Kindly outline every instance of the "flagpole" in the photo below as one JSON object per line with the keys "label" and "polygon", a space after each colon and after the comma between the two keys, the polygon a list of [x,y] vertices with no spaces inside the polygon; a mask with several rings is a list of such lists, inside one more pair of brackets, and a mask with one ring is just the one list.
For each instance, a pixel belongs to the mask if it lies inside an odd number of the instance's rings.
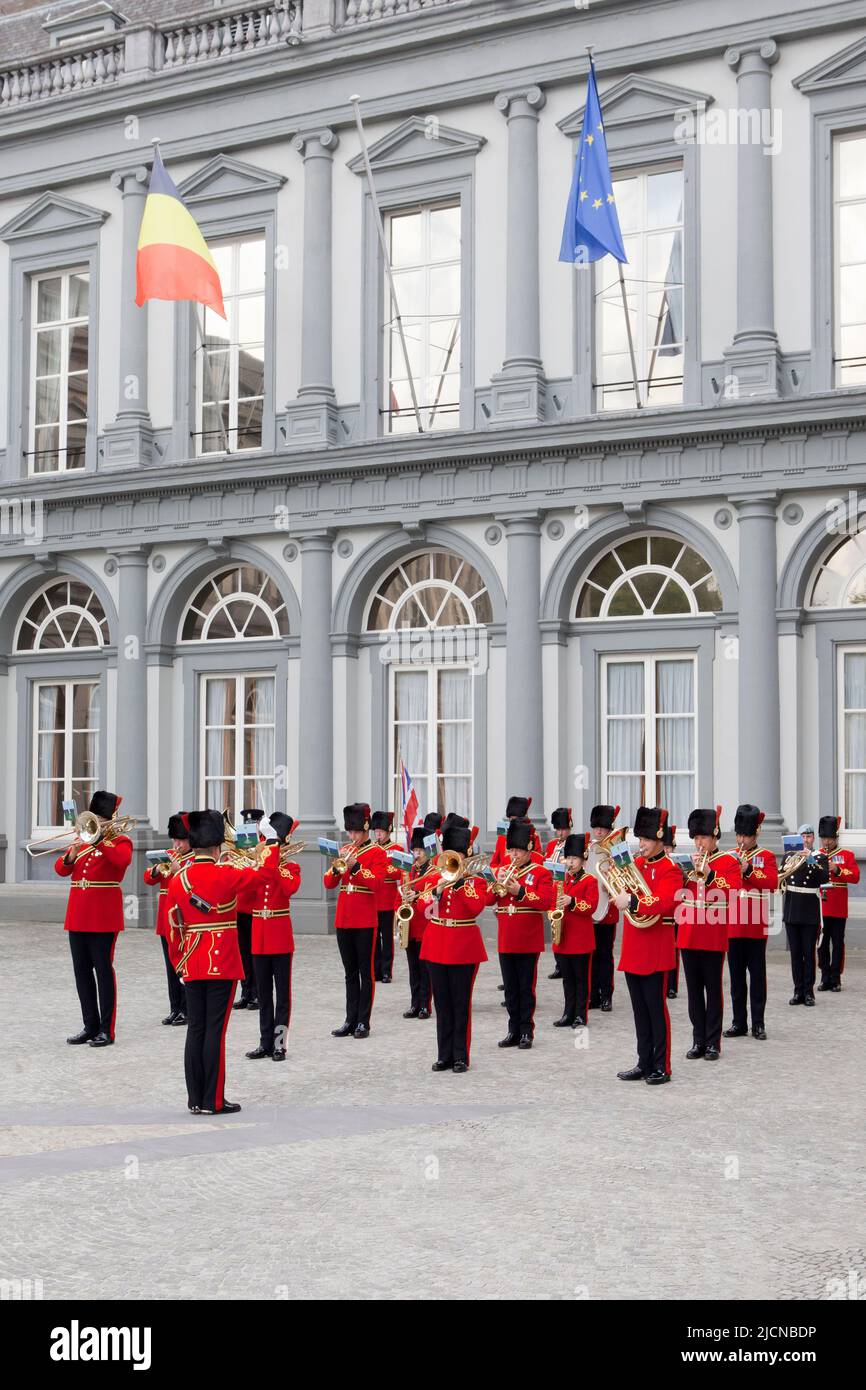
{"label": "flagpole", "polygon": [[385,231],[375,186],[363,124],[360,111],[360,96],[352,95],[349,99],[354,111],[355,119],[362,150],[367,180],[381,249],[394,309],[394,316],[397,326],[419,434],[424,432],[408,351],[403,322],[400,312]]}
{"label": "flagpole", "polygon": [[625,281],[621,262],[618,262],[618,271],[629,346],[629,350],[632,368],[634,386],[637,408],[642,408],[642,403],[639,388],[637,366]]}

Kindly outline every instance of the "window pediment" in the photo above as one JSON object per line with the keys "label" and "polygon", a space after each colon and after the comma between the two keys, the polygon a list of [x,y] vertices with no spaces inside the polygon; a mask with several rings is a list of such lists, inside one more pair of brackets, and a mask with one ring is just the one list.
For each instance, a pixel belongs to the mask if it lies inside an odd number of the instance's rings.
{"label": "window pediment", "polygon": [[808,93],[817,92],[849,85],[858,85],[866,82],[866,38],[861,38],[807,71],[793,81],[792,85],[800,91]]}
{"label": "window pediment", "polygon": [[[476,155],[486,142],[485,138],[442,124],[437,118],[413,116],[373,144],[369,151],[371,165],[374,171],[439,160],[461,155]],[[349,161],[347,167],[356,174],[364,173],[364,158],[360,154]]]}
{"label": "window pediment", "polygon": [[179,185],[179,191],[186,202],[194,204],[205,200],[247,197],[252,193],[275,192],[287,181],[285,177],[221,154],[211,160]]}
{"label": "window pediment", "polygon": [[60,195],[49,190],[3,226],[0,230],[0,239],[10,242],[87,228],[98,228],[110,216],[107,211],[91,207]]}
{"label": "window pediment", "polygon": [[[678,113],[709,107],[715,99],[709,94],[656,81],[638,74],[630,74],[601,95],[605,127],[608,132],[622,126],[646,125],[664,119],[673,120]],[[576,137],[580,134],[586,104],[556,123],[564,135]]]}

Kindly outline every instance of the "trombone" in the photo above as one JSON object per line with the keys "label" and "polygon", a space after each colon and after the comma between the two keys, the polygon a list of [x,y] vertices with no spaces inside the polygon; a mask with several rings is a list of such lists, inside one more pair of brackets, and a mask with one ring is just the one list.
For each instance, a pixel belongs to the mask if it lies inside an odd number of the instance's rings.
{"label": "trombone", "polygon": [[[33,859],[57,853],[62,849],[68,850],[76,838],[89,845],[94,844],[103,834],[101,820],[91,811],[85,811],[78,814],[67,830],[28,842],[25,846],[26,853]],[[38,846],[49,846],[46,848],[34,848]]]}
{"label": "trombone", "polygon": [[291,840],[279,846],[279,861],[281,866],[286,864],[293,855],[300,854],[306,847],[306,842],[301,840]]}
{"label": "trombone", "polygon": [[453,850],[445,850],[438,855],[435,861],[435,868],[439,871],[441,883],[447,887],[451,887],[464,878],[481,873],[489,864],[489,857],[485,854],[478,854],[466,857]]}

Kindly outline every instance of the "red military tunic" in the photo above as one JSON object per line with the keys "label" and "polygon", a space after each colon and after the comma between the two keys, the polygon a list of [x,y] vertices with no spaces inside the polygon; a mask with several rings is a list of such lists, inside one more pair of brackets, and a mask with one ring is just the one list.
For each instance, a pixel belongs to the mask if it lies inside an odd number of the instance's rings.
{"label": "red military tunic", "polygon": [[433,891],[441,876],[437,869],[432,869],[414,882],[413,890],[418,895],[412,904],[413,916],[410,926],[409,935],[409,940],[423,941],[428,924],[427,910],[434,901]]}
{"label": "red military tunic", "polygon": [[122,880],[131,861],[133,849],[132,842],[127,836],[121,835],[82,848],[70,865],[62,855],[54,864],[57,875],[73,878],[63,927],[67,931],[116,933],[124,930]]}
{"label": "red military tunic", "polygon": [[438,901],[433,901],[421,948],[420,959],[443,965],[479,964],[489,959],[476,919],[486,906],[486,884],[484,879],[473,876],[445,889]]}
{"label": "red military tunic", "polygon": [[741,891],[730,903],[728,915],[728,938],[762,939],[768,937],[770,894],[778,889],[778,867],[776,859],[770,851],[757,846],[743,853],[746,863],[741,866]]}
{"label": "red military tunic", "polygon": [[397,851],[405,853],[405,847],[389,840],[385,845],[377,847],[382,849],[386,857],[386,870],[383,878],[376,891],[377,912],[395,912],[401,901],[400,888],[402,880],[402,871],[391,863],[388,857],[390,853]]}
{"label": "red military tunic", "polygon": [[556,902],[556,891],[552,873],[541,864],[533,860],[515,873],[522,890],[520,896],[499,897],[495,892],[492,884],[487,884],[486,905],[495,908],[498,927],[498,952],[502,954],[543,952],[544,948],[544,929],[545,913],[553,909]]}
{"label": "red military tunic", "polygon": [[[682,872],[660,849],[652,858],[638,856],[635,861],[649,888],[649,896],[639,898],[634,912],[627,908],[623,915],[623,931],[619,970],[638,975],[647,975],[674,969],[676,961],[673,917],[678,895],[682,889]],[[644,921],[650,922],[647,926],[635,925]]]}
{"label": "red military tunic", "polygon": [[[244,976],[237,936],[238,894],[254,883],[259,870],[253,867],[237,868],[230,864],[219,864],[207,856],[194,854],[168,884],[169,919],[180,928],[182,942],[178,967],[184,981],[215,980],[242,980]],[[194,898],[199,898],[213,910],[207,912],[195,903]]]}
{"label": "red military tunic", "polygon": [[254,887],[247,898],[252,902],[252,955],[290,954],[295,950],[290,907],[291,897],[298,891],[301,881],[301,866],[295,862],[280,864],[280,846],[272,844],[257,877]]}
{"label": "red military tunic", "polygon": [[741,862],[734,852],[718,851],[708,859],[707,874],[704,885],[689,878],[684,885],[682,900],[676,912],[678,948],[719,952],[726,953],[728,942],[728,917],[729,905],[734,904],[734,912],[742,886]]}
{"label": "red military tunic", "polygon": [[544,860],[553,860],[560,863],[562,857],[562,852],[564,848],[564,842],[557,839],[552,839],[547,845],[544,854]]}
{"label": "red military tunic", "polygon": [[822,891],[823,917],[847,919],[848,914],[848,886],[860,882],[860,870],[852,851],[848,849],[838,849],[829,856],[830,882]]}
{"label": "red military tunic", "polygon": [[323,878],[325,889],[340,888],[334,925],[338,929],[376,929],[378,925],[378,892],[389,866],[386,854],[382,847],[367,841],[357,854],[355,862],[357,866],[354,873],[349,870],[341,876],[328,869]]}
{"label": "red military tunic", "polygon": [[595,926],[592,915],[598,905],[599,885],[594,876],[582,871],[577,875],[567,873],[564,885],[563,917],[560,943],[552,947],[554,954],[575,955],[592,953],[595,948]]}
{"label": "red military tunic", "polygon": [[158,887],[156,935],[166,938],[170,962],[176,970],[180,952],[180,932],[170,924],[168,916],[168,885],[177,868],[193,858],[195,852],[189,851],[182,854],[175,850],[169,849],[169,864],[158,864],[148,865],[143,874],[144,881],[149,885]]}
{"label": "red military tunic", "polygon": [[[509,861],[511,852],[507,847],[507,836],[501,833],[497,838],[496,843],[490,862],[490,868],[494,871],[507,865]],[[537,833],[533,831],[532,861],[536,863],[543,863],[543,855],[540,848]]]}

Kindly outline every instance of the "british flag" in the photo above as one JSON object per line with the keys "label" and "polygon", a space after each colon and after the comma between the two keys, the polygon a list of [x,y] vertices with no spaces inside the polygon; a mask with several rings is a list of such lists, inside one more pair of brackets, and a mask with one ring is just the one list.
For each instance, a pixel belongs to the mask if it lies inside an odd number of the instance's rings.
{"label": "british flag", "polygon": [[409,773],[401,757],[400,763],[401,798],[402,808],[402,821],[405,829],[407,848],[410,844],[412,829],[418,814],[419,805],[418,798]]}

